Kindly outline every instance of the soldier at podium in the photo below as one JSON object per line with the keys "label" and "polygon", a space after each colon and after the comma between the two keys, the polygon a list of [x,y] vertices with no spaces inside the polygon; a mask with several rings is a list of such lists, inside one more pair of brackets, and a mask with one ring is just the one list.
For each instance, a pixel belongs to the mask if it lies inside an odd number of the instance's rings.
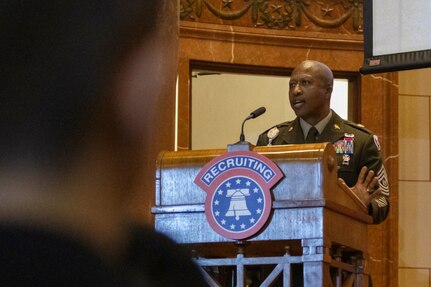
{"label": "soldier at podium", "polygon": [[329,142],[333,143],[337,156],[338,168],[338,174],[368,208],[369,213],[372,217],[375,224],[382,222],[387,217],[389,210],[389,189],[386,172],[380,154],[380,146],[377,136],[363,126],[343,119],[330,109],[330,101],[333,88],[333,73],[326,65],[320,62],[307,60],[298,65],[293,71],[289,83],[289,100],[292,108],[298,117],[292,121],[288,121],[275,126],[262,133],[259,137],[257,146],[310,143],[317,142]]}

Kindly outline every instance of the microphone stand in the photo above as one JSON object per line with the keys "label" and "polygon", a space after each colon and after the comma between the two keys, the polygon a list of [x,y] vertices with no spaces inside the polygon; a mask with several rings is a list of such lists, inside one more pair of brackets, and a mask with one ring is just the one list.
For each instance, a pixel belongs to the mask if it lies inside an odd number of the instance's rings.
{"label": "microphone stand", "polygon": [[245,141],[244,128],[244,126],[245,122],[251,119],[253,119],[259,116],[265,112],[267,110],[263,107],[260,107],[249,115],[250,116],[246,117],[242,123],[241,128],[240,140],[234,144],[228,144],[227,148],[228,152],[235,151],[248,151],[250,150],[255,146],[250,143],[251,142]]}

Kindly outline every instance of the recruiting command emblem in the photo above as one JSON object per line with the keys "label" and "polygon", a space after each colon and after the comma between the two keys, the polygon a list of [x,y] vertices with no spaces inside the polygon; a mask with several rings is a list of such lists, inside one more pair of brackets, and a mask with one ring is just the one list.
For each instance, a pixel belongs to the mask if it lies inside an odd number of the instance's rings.
{"label": "recruiting command emblem", "polygon": [[251,151],[236,151],[234,152],[228,152],[215,158],[204,166],[195,179],[195,183],[203,189],[207,194],[205,204],[205,213],[209,224],[215,231],[226,238],[235,239],[243,239],[248,238],[254,235],[264,226],[268,219],[271,212],[272,202],[270,188],[282,178],[283,174],[276,164],[262,155]]}

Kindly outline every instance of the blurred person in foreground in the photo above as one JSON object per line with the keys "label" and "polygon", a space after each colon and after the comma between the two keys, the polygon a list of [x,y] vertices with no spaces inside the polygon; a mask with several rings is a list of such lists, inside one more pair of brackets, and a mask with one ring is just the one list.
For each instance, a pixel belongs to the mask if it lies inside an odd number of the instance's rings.
{"label": "blurred person in foreground", "polygon": [[257,145],[272,145],[295,144],[322,142],[328,142],[332,143],[336,151],[338,167],[338,175],[352,190],[368,209],[368,213],[372,216],[374,225],[385,220],[389,212],[389,188],[386,173],[380,153],[380,146],[377,136],[363,126],[343,119],[330,108],[330,101],[333,89],[333,74],[329,67],[318,61],[307,60],[299,64],[292,72],[289,84],[289,98],[290,104],[297,117],[292,121],[285,122],[271,128],[260,135],[258,139]]}
{"label": "blurred person in foreground", "polygon": [[182,249],[168,238],[153,231],[130,223],[127,208],[135,181],[140,171],[146,123],[140,121],[140,114],[149,112],[162,85],[144,78],[155,68],[149,63],[158,51],[151,38],[156,27],[155,18],[163,1],[127,0],[27,1],[5,0],[0,3],[1,70],[0,127],[0,286],[205,286],[199,269]]}

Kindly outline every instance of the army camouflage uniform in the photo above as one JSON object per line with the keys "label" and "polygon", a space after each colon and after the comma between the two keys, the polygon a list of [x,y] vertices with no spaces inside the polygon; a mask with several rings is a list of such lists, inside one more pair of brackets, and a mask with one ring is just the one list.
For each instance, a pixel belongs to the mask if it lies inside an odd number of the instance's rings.
{"label": "army camouflage uniform", "polygon": [[[332,110],[332,117],[324,129],[321,135],[316,138],[316,142],[332,142],[336,151],[338,166],[338,176],[344,180],[348,186],[352,187],[356,184],[360,171],[363,166],[373,170],[378,178],[380,187],[382,191],[382,195],[375,198],[371,201],[369,208],[369,213],[372,217],[375,224],[382,222],[387,217],[389,210],[389,189],[386,172],[380,154],[380,146],[376,136],[371,132],[362,126],[343,119]],[[270,141],[267,134],[278,134],[271,141],[271,145],[300,144],[304,143],[304,135],[298,117],[295,120],[282,123],[266,131],[259,136],[257,146],[263,146],[268,145]]]}

